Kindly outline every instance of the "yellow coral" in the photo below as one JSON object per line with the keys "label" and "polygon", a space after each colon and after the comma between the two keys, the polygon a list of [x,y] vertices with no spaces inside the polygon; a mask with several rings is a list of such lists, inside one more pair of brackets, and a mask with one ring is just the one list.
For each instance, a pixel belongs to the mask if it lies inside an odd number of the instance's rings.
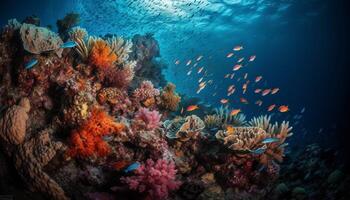
{"label": "yellow coral", "polygon": [[107,68],[111,66],[118,58],[117,56],[112,50],[109,46],[107,42],[101,39],[100,40],[96,40],[93,45],[93,46],[89,55],[89,63],[99,68]]}
{"label": "yellow coral", "polygon": [[162,92],[161,92],[159,104],[162,108],[167,110],[174,111],[176,110],[181,100],[181,97],[176,93],[175,92],[176,87],[174,84],[170,83],[164,87]]}

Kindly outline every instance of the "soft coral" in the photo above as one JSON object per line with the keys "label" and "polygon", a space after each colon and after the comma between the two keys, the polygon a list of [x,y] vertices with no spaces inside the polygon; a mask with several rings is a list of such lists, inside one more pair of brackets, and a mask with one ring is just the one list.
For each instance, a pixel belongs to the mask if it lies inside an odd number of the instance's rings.
{"label": "soft coral", "polygon": [[68,152],[70,156],[89,157],[95,155],[102,157],[107,156],[110,152],[110,148],[106,142],[101,138],[104,136],[113,133],[119,133],[124,129],[124,125],[119,123],[114,122],[113,118],[103,111],[98,109],[93,109],[91,116],[79,129],[73,131],[70,140],[72,145]]}
{"label": "soft coral", "polygon": [[89,55],[89,63],[99,68],[109,68],[118,58],[117,56],[112,50],[109,46],[107,42],[103,40],[97,40],[93,45],[93,46]]}

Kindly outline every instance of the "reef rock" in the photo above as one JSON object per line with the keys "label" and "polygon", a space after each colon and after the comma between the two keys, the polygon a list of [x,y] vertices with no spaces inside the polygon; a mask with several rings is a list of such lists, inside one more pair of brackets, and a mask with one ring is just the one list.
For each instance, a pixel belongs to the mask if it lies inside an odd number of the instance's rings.
{"label": "reef rock", "polygon": [[24,49],[29,52],[35,54],[39,54],[43,52],[50,51],[55,51],[58,57],[62,57],[61,56],[63,49],[59,47],[63,44],[63,42],[59,36],[55,33],[46,28],[42,27],[38,27],[34,25],[25,23],[21,26],[20,31],[20,33],[23,44]]}
{"label": "reef rock", "polygon": [[0,136],[5,142],[14,145],[22,144],[25,138],[27,119],[28,121],[28,113],[30,109],[30,103],[28,99],[29,98],[23,98],[19,103],[19,105],[14,105],[8,109],[2,118],[0,118]]}

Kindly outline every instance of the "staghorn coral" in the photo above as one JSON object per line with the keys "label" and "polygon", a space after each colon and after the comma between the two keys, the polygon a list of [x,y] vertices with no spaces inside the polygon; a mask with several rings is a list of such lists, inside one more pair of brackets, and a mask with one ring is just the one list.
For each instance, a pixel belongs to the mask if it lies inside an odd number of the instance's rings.
{"label": "staghorn coral", "polygon": [[63,42],[59,36],[55,33],[46,28],[40,27],[31,24],[27,24],[23,23],[20,29],[20,33],[24,49],[29,52],[35,54],[39,54],[43,52],[51,51],[54,50],[58,57],[62,57],[61,56],[63,49],[59,47],[63,44]]}
{"label": "staghorn coral", "polygon": [[161,108],[166,110],[175,111],[177,108],[181,100],[181,97],[176,93],[175,92],[176,87],[174,84],[170,83],[168,83],[163,89],[159,98],[158,103]]}
{"label": "staghorn coral", "polygon": [[99,39],[94,42],[90,52],[89,55],[89,63],[97,67],[98,68],[106,68],[111,67],[114,62],[118,59],[117,55],[114,53],[110,47],[107,42],[101,39]]}
{"label": "staghorn coral", "polygon": [[71,142],[71,146],[69,150],[68,155],[73,157],[77,156],[83,158],[94,156],[104,157],[110,153],[110,148],[106,142],[101,138],[104,136],[109,135],[113,133],[120,133],[124,129],[124,125],[119,123],[114,122],[114,119],[105,112],[96,108],[92,110],[90,118],[86,122],[81,125],[79,129],[73,131],[70,138]]}
{"label": "staghorn coral", "polygon": [[135,190],[141,193],[146,193],[145,199],[149,200],[154,199],[159,199],[159,200],[168,198],[170,192],[179,188],[181,182],[176,181],[176,171],[174,163],[164,160],[160,159],[155,162],[149,158],[144,165],[143,163],[135,172],[135,175],[128,177],[123,177],[121,180],[127,184],[131,190]]}
{"label": "staghorn coral", "polygon": [[18,105],[14,105],[8,109],[5,113],[0,119],[0,137],[7,143],[11,144],[18,145],[24,142],[26,131],[26,127],[27,121],[29,117],[28,114],[30,110],[30,103],[28,98],[25,98],[21,99]]}
{"label": "staghorn coral", "polygon": [[71,40],[76,41],[80,40],[84,40],[84,39],[88,34],[86,29],[78,26],[79,27],[73,27],[68,33],[70,41]]}
{"label": "staghorn coral", "polygon": [[141,126],[145,128],[147,130],[152,130],[158,127],[159,127],[160,123],[161,115],[158,111],[150,111],[149,109],[145,108],[140,108],[138,112],[136,114],[134,120],[137,122],[141,122],[142,124]]}
{"label": "staghorn coral", "polygon": [[15,161],[15,166],[19,173],[22,179],[29,185],[31,189],[35,191],[39,191],[47,195],[51,199],[60,200],[64,200],[69,199],[65,194],[62,188],[47,174],[42,170],[51,160],[56,154],[57,150],[63,150],[64,148],[63,144],[60,142],[53,141],[50,135],[52,135],[52,129],[49,128],[44,130],[37,134],[37,136],[22,144],[18,146],[18,149],[13,156]]}

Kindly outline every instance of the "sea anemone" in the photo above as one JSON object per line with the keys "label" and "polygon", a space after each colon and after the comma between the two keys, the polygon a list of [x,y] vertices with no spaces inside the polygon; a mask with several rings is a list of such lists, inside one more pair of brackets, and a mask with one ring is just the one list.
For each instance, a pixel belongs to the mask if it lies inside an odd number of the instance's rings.
{"label": "sea anemone", "polygon": [[166,110],[175,111],[177,108],[181,100],[181,98],[175,91],[176,87],[174,84],[170,83],[168,83],[163,89],[160,96],[159,101],[159,103],[160,107]]}
{"label": "sea anemone", "polygon": [[107,42],[101,39],[99,39],[95,41],[90,52],[89,57],[89,63],[97,67],[98,68],[106,68],[111,67],[114,62],[117,61],[118,57],[117,56],[112,50],[109,46]]}

